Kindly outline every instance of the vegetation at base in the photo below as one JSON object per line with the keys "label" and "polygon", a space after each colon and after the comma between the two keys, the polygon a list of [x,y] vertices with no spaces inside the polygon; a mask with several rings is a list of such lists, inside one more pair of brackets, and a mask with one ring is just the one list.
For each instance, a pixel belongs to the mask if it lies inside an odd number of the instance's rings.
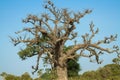
{"label": "vegetation at base", "polygon": [[[84,74],[80,76],[80,80],[120,80],[120,65],[116,64],[109,64],[105,66],[102,68],[97,69],[99,70],[93,71],[88,71],[84,73]],[[79,79],[78,78],[78,80],[79,80]]]}
{"label": "vegetation at base", "polygon": [[3,77],[3,80],[33,80],[30,75],[26,72],[20,76],[12,75],[13,74],[8,74],[4,72],[1,74],[0,75],[1,76]]}
{"label": "vegetation at base", "polygon": [[[83,73],[82,75],[69,77],[69,80],[120,80],[120,65],[116,64],[110,64],[106,65],[102,68],[97,69],[99,70],[93,71],[88,71]],[[51,75],[54,76],[51,74],[49,74],[49,71],[40,77],[33,79],[31,77],[27,72],[23,74],[21,76],[17,76],[10,74],[8,74],[4,72],[0,75],[3,77],[3,80],[50,80],[51,76]]]}

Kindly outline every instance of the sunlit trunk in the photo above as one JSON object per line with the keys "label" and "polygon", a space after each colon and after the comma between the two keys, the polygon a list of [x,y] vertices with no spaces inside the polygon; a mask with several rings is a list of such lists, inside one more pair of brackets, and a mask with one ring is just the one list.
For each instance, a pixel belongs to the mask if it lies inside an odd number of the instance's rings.
{"label": "sunlit trunk", "polygon": [[67,71],[67,67],[65,66],[66,67],[57,66],[57,80],[68,80]]}

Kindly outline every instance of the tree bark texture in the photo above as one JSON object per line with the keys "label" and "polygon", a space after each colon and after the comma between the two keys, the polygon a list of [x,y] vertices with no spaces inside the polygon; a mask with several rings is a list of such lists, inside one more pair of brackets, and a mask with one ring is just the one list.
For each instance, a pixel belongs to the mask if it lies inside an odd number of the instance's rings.
{"label": "tree bark texture", "polygon": [[65,67],[57,66],[57,80],[68,80],[67,73],[67,67]]}

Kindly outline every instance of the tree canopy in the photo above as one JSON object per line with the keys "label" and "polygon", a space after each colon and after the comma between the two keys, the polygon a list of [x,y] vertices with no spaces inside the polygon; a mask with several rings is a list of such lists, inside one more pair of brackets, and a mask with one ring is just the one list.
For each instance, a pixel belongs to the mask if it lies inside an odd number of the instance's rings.
{"label": "tree canopy", "polygon": [[[111,35],[108,37],[104,37],[104,39],[103,40],[99,40],[95,42],[93,42],[93,39],[99,31],[99,29],[94,29],[95,26],[94,25],[92,21],[89,25],[90,30],[89,32],[82,35],[81,36],[81,37],[83,41],[82,43],[78,42],[73,45],[68,45],[71,46],[72,46],[72,48],[66,51],[64,51],[64,47],[67,41],[76,41],[77,33],[79,32],[75,32],[76,27],[80,27],[76,25],[80,23],[80,19],[84,17],[86,15],[91,13],[93,11],[88,9],[82,12],[76,12],[70,11],[67,9],[59,9],[49,0],[48,0],[45,5],[44,8],[49,12],[47,13],[42,13],[40,17],[31,14],[27,16],[27,18],[23,20],[23,23],[30,24],[33,26],[31,27],[27,27],[20,31],[19,31],[15,33],[19,36],[16,38],[10,37],[12,41],[15,46],[21,43],[25,44],[26,48],[21,50],[18,54],[23,60],[27,58],[32,57],[36,55],[38,56],[37,58],[37,62],[36,66],[32,66],[32,69],[34,69],[33,73],[35,73],[39,68],[39,62],[40,58],[42,58],[46,59],[47,63],[51,64],[51,67],[55,69],[57,74],[57,79],[60,80],[68,80],[67,69],[67,62],[69,59],[73,59],[77,57],[86,57],[93,61],[95,57],[95,59],[98,64],[102,63],[101,62],[101,60],[99,60],[99,56],[102,54],[107,53],[117,53],[119,56],[119,48],[117,45],[113,45],[113,47],[109,48],[100,45],[107,45],[115,41],[116,41],[117,35]],[[24,32],[29,35],[20,35],[20,33],[24,33]],[[76,52],[79,51],[78,53]],[[87,54],[86,52],[87,50]]]}

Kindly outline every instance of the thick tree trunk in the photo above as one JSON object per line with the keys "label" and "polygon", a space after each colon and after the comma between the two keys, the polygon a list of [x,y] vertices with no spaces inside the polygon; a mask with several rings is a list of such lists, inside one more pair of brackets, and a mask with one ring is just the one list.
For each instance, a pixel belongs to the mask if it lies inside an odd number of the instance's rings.
{"label": "thick tree trunk", "polygon": [[57,80],[68,80],[67,71],[67,67],[66,66],[62,67],[61,66],[57,66]]}

